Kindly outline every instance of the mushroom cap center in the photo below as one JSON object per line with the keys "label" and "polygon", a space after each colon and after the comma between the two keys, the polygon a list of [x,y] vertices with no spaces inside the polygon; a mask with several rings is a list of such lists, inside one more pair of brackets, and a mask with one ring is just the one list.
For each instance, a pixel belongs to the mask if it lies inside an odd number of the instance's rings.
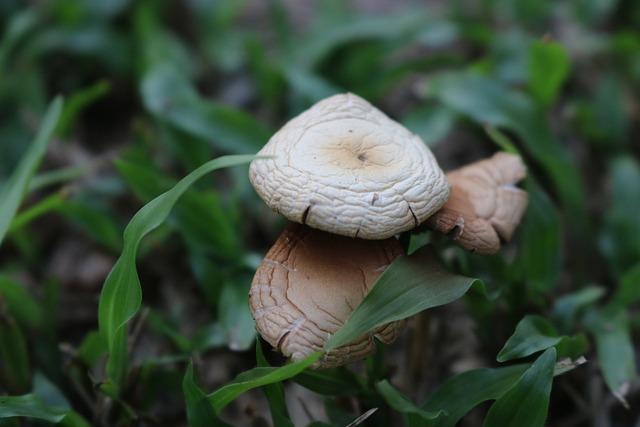
{"label": "mushroom cap center", "polygon": [[343,119],[334,121],[324,122],[307,129],[295,145],[290,154],[290,159],[303,167],[305,171],[317,175],[348,176],[347,181],[354,179],[374,180],[379,178],[380,173],[389,172],[390,168],[398,159],[397,153],[402,151],[402,144],[395,137],[378,126],[359,119]]}

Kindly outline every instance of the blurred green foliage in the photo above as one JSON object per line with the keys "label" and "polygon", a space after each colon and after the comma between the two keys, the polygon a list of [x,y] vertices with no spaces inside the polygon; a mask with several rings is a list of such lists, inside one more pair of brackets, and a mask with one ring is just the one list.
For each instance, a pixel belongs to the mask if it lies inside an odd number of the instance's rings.
{"label": "blurred green foliage", "polygon": [[[603,397],[605,385],[623,405],[638,405],[637,363],[640,285],[640,147],[634,139],[640,124],[640,6],[628,0],[535,1],[531,0],[442,1],[426,8],[419,2],[372,1],[368,7],[347,1],[302,2],[89,0],[55,0],[29,3],[7,0],[0,3],[0,396],[0,425],[19,425],[16,416],[69,426],[104,425],[226,425],[239,415],[237,408],[222,409],[247,390],[262,386],[274,426],[293,426],[286,378],[323,397],[328,422],[313,425],[346,425],[366,412],[369,425],[388,425],[400,415],[405,425],[453,426],[484,401],[496,401],[480,417],[487,426],[544,425],[549,406],[557,408],[547,425],[589,424],[592,417],[610,417],[614,425],[631,424],[632,413],[619,415]],[[342,91],[358,93],[421,136],[448,169],[501,149],[520,152],[528,165],[529,208],[514,241],[493,257],[472,256],[431,235],[402,236],[414,254],[395,263],[341,333],[342,339],[462,296],[477,278],[487,286],[485,292],[472,292],[463,298],[479,342],[471,369],[454,368],[451,360],[439,361],[426,388],[395,381],[394,350],[410,353],[411,343],[400,343],[369,358],[364,369],[303,370],[313,359],[277,367],[258,342],[254,359],[255,330],[245,299],[252,273],[284,224],[254,195],[242,166],[204,174],[240,155],[255,153],[285,121],[323,97]],[[592,363],[553,380],[565,360],[583,355]],[[447,342],[432,343],[434,330],[419,330],[416,341],[446,354]],[[225,371],[204,386],[206,369]],[[81,247],[63,264],[63,248]],[[95,257],[108,260],[108,269],[93,268]],[[435,253],[449,273],[442,273],[428,253]],[[86,280],[82,268],[98,271],[99,277]],[[222,362],[230,354],[234,362],[230,368]],[[583,408],[585,399],[599,408]],[[425,279],[444,274],[442,282]],[[345,406],[345,396],[358,403]]]}

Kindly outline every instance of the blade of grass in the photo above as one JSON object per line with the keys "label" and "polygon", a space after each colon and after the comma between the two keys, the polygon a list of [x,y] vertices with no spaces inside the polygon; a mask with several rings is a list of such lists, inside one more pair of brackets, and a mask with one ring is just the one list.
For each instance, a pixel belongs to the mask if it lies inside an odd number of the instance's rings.
{"label": "blade of grass", "polygon": [[254,155],[237,155],[220,157],[204,164],[179,181],[173,188],[153,199],[136,213],[124,231],[124,242],[122,252],[106,279],[101,293],[99,305],[99,328],[106,340],[109,351],[109,357],[107,365],[107,374],[115,393],[123,383],[127,372],[127,324],[139,309],[141,302],[141,287],[136,267],[136,256],[142,239],[166,220],[172,208],[185,191],[200,178],[215,170],[247,163],[254,159]]}
{"label": "blade of grass", "polygon": [[279,367],[258,367],[242,373],[237,376],[233,381],[223,386],[207,397],[218,414],[226,406],[241,394],[251,389],[279,382],[293,377],[298,374],[318,360],[323,355],[319,351],[302,360]]}
{"label": "blade of grass", "polygon": [[30,179],[35,172],[42,160],[57,124],[62,110],[63,102],[62,97],[57,97],[49,106],[43,120],[37,135],[17,167],[0,192],[0,244],[1,244],[9,228],[10,224],[18,209],[26,193]]}
{"label": "blade of grass", "polygon": [[224,427],[229,425],[223,422],[217,417],[213,408],[207,401],[207,396],[195,382],[193,371],[193,363],[190,361],[182,383],[182,388],[186,403],[187,418],[190,427]]}
{"label": "blade of grass", "polygon": [[14,218],[9,227],[8,232],[10,234],[23,227],[43,215],[60,207],[65,200],[67,195],[65,191],[61,191],[45,198],[18,215]]}

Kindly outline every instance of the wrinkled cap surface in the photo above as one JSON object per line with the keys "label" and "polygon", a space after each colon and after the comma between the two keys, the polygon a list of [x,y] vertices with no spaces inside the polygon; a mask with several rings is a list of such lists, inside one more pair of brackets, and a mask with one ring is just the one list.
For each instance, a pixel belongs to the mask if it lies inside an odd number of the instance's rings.
{"label": "wrinkled cap surface", "polygon": [[439,209],[448,197],[448,186],[446,178],[432,154],[422,140],[363,99],[353,94],[340,94],[323,100],[290,121],[274,135],[258,154],[274,158],[255,160],[250,167],[250,180],[257,192],[271,209],[282,214],[290,220],[336,234],[367,239],[383,239],[415,227]]}
{"label": "wrinkled cap surface", "polygon": [[[265,340],[291,360],[300,360],[312,353],[321,350],[329,337],[339,329],[369,291],[377,278],[396,257],[402,254],[401,246],[395,238],[376,241],[369,241],[338,236],[293,223],[288,229],[283,232],[269,251],[255,274],[250,293],[250,306],[258,331]],[[374,337],[385,343],[391,343],[405,322],[401,321],[384,325],[352,342],[325,354],[315,367],[334,367],[363,358],[375,350]]]}
{"label": "wrinkled cap surface", "polygon": [[526,168],[520,157],[516,155],[500,152],[490,158],[479,161],[448,173],[447,177],[451,187],[450,197],[442,209],[427,220],[427,224],[430,228],[448,235],[462,247],[479,254],[494,254],[501,248],[501,242],[510,240],[526,209],[528,202],[527,192],[514,186],[526,176]]}

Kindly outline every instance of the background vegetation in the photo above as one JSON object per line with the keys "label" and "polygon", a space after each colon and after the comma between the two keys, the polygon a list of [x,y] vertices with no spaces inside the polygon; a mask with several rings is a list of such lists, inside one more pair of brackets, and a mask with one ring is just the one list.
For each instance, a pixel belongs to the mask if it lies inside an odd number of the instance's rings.
{"label": "background vegetation", "polygon": [[[0,393],[0,425],[114,426],[241,425],[346,425],[364,414],[364,425],[451,425],[536,426],[552,426],[631,426],[640,422],[637,368],[640,286],[640,128],[640,8],[634,0],[591,0],[365,1],[281,1],[5,0],[0,5]],[[282,362],[267,346],[258,345],[247,303],[248,284],[260,259],[282,229],[285,220],[269,212],[250,187],[244,165],[248,157],[217,157],[255,153],[279,126],[321,98],[344,90],[360,94],[423,137],[446,170],[504,149],[520,151],[529,167],[530,208],[514,242],[492,257],[471,256],[428,233],[403,238],[414,248],[429,243],[449,271],[483,280],[462,300],[414,316],[403,338],[360,364],[330,371],[302,371],[313,359],[276,369]],[[399,263],[385,291],[400,283],[424,290],[421,309],[453,300],[477,282],[450,276],[451,299],[431,302],[425,249]],[[418,265],[423,269],[418,284],[402,276]],[[206,163],[188,182],[177,180]],[[574,367],[583,354],[589,363]]]}

